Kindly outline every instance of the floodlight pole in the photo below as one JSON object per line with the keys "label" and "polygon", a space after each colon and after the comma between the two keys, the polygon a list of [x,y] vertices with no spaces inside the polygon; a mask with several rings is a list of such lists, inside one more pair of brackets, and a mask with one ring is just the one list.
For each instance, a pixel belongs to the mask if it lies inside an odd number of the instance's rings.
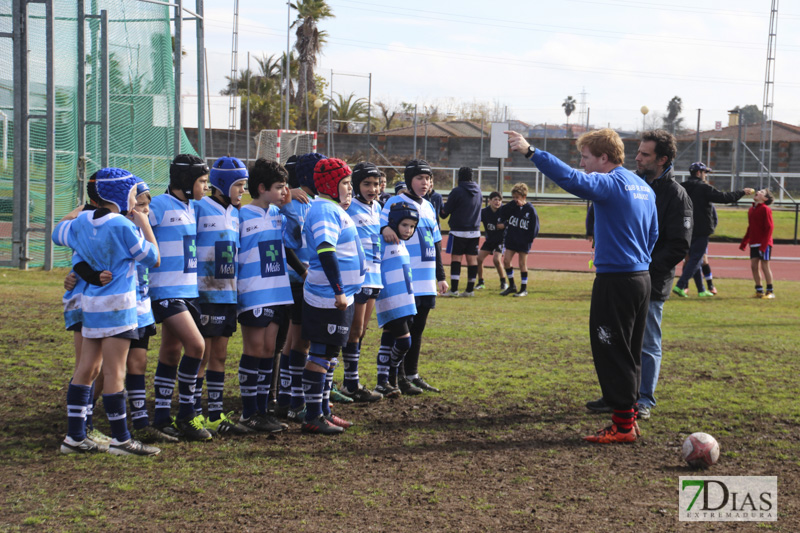
{"label": "floodlight pole", "polygon": [[290,129],[290,94],[291,74],[290,69],[291,65],[290,58],[290,45],[291,11],[291,3],[287,0],[287,38],[286,61],[285,63],[286,67],[286,73],[284,77],[286,84],[286,101],[284,129]]}
{"label": "floodlight pole", "polygon": [[183,15],[182,0],[175,0],[174,37],[174,90],[175,99],[173,117],[173,155],[177,155],[181,153],[181,83],[182,61],[182,27]]}
{"label": "floodlight pole", "polygon": [[205,101],[206,97],[205,90],[205,59],[204,36],[204,0],[196,0],[196,29],[197,51],[197,84],[198,100],[197,104],[198,128],[198,133],[197,150],[201,158],[205,160],[206,151],[205,142]]}
{"label": "floodlight pole", "polygon": [[47,1],[45,5],[46,61],[46,177],[45,200],[44,253],[44,270],[49,271],[53,269],[53,242],[51,238],[54,224],[55,170],[55,157],[56,153],[55,138],[55,101],[54,28],[55,18],[53,1]]}
{"label": "floodlight pole", "polygon": [[13,50],[15,67],[14,72],[14,108],[15,112],[14,129],[14,189],[13,206],[14,211],[12,231],[12,262],[21,270],[26,270],[29,261],[28,252],[29,204],[29,164],[28,157],[29,127],[27,117],[29,111],[28,92],[29,87],[28,68],[28,13],[26,0],[13,0]]}
{"label": "floodlight pole", "polygon": [[697,114],[696,143],[696,156],[695,161],[702,161],[702,145],[700,137],[701,137],[700,132],[701,111],[698,107]]}
{"label": "floodlight pole", "polygon": [[77,197],[80,203],[85,203],[86,197],[86,134],[85,130],[86,126],[86,90],[85,83],[86,79],[85,56],[85,0],[77,0],[77,16],[78,26],[77,39],[78,73],[77,94],[78,125],[77,150],[77,164],[78,184]]}

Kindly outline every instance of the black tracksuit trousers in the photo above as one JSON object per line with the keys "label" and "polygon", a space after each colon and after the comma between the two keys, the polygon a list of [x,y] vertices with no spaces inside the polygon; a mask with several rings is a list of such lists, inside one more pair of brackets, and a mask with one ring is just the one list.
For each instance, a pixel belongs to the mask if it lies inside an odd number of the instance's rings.
{"label": "black tracksuit trousers", "polygon": [[604,399],[612,409],[625,410],[633,408],[638,398],[639,383],[641,378],[641,353],[646,320],[648,313],[651,284],[648,271],[623,273],[598,273],[594,281],[591,299],[590,320],[590,336],[593,359]]}

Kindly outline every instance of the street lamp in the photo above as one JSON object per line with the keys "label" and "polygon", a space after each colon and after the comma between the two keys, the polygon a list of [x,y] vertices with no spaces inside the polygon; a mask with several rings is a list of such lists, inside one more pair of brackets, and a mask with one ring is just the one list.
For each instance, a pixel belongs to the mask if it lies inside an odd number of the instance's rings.
{"label": "street lamp", "polygon": [[642,130],[644,133],[645,129],[645,117],[649,112],[649,108],[646,106],[642,106],[640,109],[641,114],[642,112],[643,118],[643,128]]}
{"label": "street lamp", "polygon": [[314,107],[316,111],[317,119],[317,131],[319,134],[319,112],[324,103],[323,100],[318,97],[313,103]]}

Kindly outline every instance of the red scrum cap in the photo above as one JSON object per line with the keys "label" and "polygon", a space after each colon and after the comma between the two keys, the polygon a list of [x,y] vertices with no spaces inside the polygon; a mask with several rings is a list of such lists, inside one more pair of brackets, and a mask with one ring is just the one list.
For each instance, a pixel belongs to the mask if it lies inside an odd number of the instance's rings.
{"label": "red scrum cap", "polygon": [[338,201],[339,199],[339,192],[338,188],[340,181],[352,174],[350,167],[341,159],[334,158],[320,159],[315,166],[314,171],[314,182],[318,193],[327,195]]}

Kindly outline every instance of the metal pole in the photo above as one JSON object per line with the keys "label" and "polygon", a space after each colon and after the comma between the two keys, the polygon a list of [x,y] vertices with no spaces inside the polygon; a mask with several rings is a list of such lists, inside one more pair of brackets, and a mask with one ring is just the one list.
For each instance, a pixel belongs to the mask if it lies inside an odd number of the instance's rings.
{"label": "metal pole", "polygon": [[427,161],[427,146],[428,134],[427,136],[428,128],[428,122],[429,118],[427,109],[427,105],[425,111],[424,135],[424,146],[423,151],[424,157]]}
{"label": "metal pole", "polygon": [[250,125],[250,114],[251,82],[250,59],[250,53],[248,50],[247,57],[247,103],[246,126],[246,149],[247,165],[251,164],[250,163],[250,140],[251,136]]}
{"label": "metal pole", "polygon": [[368,98],[367,135],[367,159],[368,161],[371,157],[371,100],[372,74],[369,72],[369,87]]}
{"label": "metal pole", "polygon": [[546,122],[544,125],[544,134],[543,147],[543,151],[547,151],[547,139],[548,127]]}
{"label": "metal pole", "polygon": [[44,270],[49,271],[53,269],[53,243],[51,238],[54,224],[55,168],[55,94],[54,37],[54,22],[55,18],[53,2],[46,2],[45,6],[46,60],[46,171],[45,204],[44,251]]}
{"label": "metal pole", "polygon": [[174,49],[174,94],[175,98],[174,107],[173,138],[173,149],[174,155],[181,154],[181,83],[182,61],[182,21],[183,17],[182,0],[175,0],[175,27],[174,32],[175,36]]}
{"label": "metal pole", "polygon": [[[210,139],[208,150],[208,154],[210,154],[214,148],[213,141],[213,128],[211,112],[211,105],[210,98],[208,98],[207,103],[209,122],[209,133]],[[204,67],[206,87],[206,93],[210,95],[209,84],[208,68],[207,59],[207,55],[204,48]]]}
{"label": "metal pole", "polygon": [[696,141],[696,156],[695,161],[702,161],[702,144],[700,138],[700,129],[701,113],[701,109],[698,108],[697,119],[696,138],[695,143]]}
{"label": "metal pole", "polygon": [[503,186],[504,160],[500,157],[498,164],[497,190],[502,196],[503,192]]}
{"label": "metal pole", "polygon": [[414,111],[413,126],[414,126],[413,149],[413,158],[416,159],[417,157],[417,106],[415,103]]}
{"label": "metal pole", "polygon": [[333,70],[331,69],[330,93],[330,97],[328,105],[328,120],[327,143],[327,148],[328,156],[332,158],[332,140],[333,134],[332,119],[332,115],[333,91]]}
{"label": "metal pole", "polygon": [[84,203],[86,198],[86,99],[85,36],[85,0],[77,0],[77,19],[78,23],[77,46],[78,72],[77,95],[78,126],[77,149],[77,166],[78,184],[77,197],[80,203]]}
{"label": "metal pole", "polygon": [[101,22],[100,26],[101,32],[100,52],[101,58],[101,89],[100,100],[101,108],[100,119],[101,137],[100,141],[101,149],[101,167],[109,167],[109,127],[110,123],[109,102],[109,75],[110,71],[108,41],[108,10],[100,10]]}
{"label": "metal pole", "polygon": [[198,137],[197,146],[200,157],[205,160],[206,151],[205,142],[205,101],[206,97],[205,90],[205,74],[204,70],[205,62],[204,33],[204,0],[196,0],[196,10],[198,16],[196,20],[197,56],[197,80],[198,102],[197,112],[198,120]]}
{"label": "metal pole", "polygon": [[102,82],[100,52],[100,13],[98,0],[91,0],[91,18],[89,19],[90,37],[91,72],[92,84],[92,93],[88,95],[90,104],[88,108],[90,112],[87,124],[93,126],[87,132],[87,151],[95,166],[99,163],[101,144],[101,129],[99,128],[101,91],[100,86]]}
{"label": "metal pole", "polygon": [[[738,138],[735,153],[734,151],[735,156],[738,156],[740,151],[742,151],[742,115],[739,111],[738,132]],[[741,186],[742,178],[740,177],[741,171],[738,164],[735,165],[736,171],[736,187]]]}
{"label": "metal pole", "polygon": [[290,94],[291,74],[290,67],[291,69],[290,56],[290,35],[291,3],[287,0],[287,38],[286,61],[286,72],[285,76],[286,86],[286,97],[285,118],[284,129],[290,129]]}
{"label": "metal pole", "polygon": [[[742,126],[740,122],[740,127],[743,127],[743,135],[742,146],[740,162],[739,169],[740,173],[745,172],[745,161],[747,148],[746,144],[747,134],[747,129],[746,124]],[[742,182],[742,188],[744,185]],[[740,118],[741,121],[741,115]]]}
{"label": "metal pole", "polygon": [[[484,127],[484,119],[482,116],[481,121],[481,136],[480,147],[479,164],[479,168],[483,167],[482,166],[483,159],[484,141],[485,134]],[[479,181],[480,179],[480,172],[479,174]]]}
{"label": "metal pole", "polygon": [[28,92],[29,88],[28,69],[28,13],[26,0],[13,0],[13,21],[14,87],[14,181],[14,213],[12,227],[12,261],[22,270],[26,270],[29,261],[28,254],[29,204],[29,163],[28,158],[29,128],[28,119],[29,109]]}

